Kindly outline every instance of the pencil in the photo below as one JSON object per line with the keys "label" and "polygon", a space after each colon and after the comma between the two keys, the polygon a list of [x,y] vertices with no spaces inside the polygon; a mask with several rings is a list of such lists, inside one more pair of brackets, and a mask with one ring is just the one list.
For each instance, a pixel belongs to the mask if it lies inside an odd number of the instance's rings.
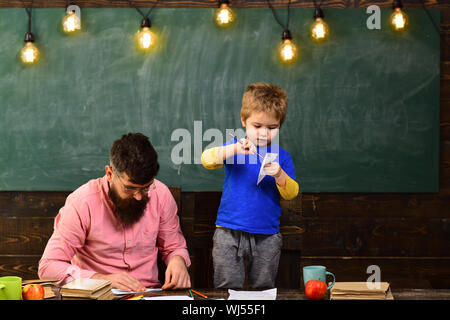
{"label": "pencil", "polygon": [[207,296],[203,294],[192,289],[191,291],[196,294],[206,299],[207,299]]}
{"label": "pencil", "polygon": [[138,300],[142,298],[144,296],[141,294],[139,295],[137,295],[130,298],[124,300]]}
{"label": "pencil", "polygon": [[[230,133],[228,134],[235,139],[235,140],[241,144],[244,144],[239,140],[237,138],[237,137]],[[257,155],[262,159],[264,159],[264,157],[257,152],[255,150],[255,154]]]}
{"label": "pencil", "polygon": [[132,294],[129,294],[124,296],[119,299],[121,300],[126,300],[134,296],[133,292]]}

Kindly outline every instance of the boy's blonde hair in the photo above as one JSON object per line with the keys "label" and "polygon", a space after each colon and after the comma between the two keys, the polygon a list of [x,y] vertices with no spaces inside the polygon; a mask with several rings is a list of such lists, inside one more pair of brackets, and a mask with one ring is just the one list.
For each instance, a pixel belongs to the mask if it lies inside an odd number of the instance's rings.
{"label": "boy's blonde hair", "polygon": [[254,112],[265,112],[273,114],[280,122],[280,126],[285,120],[286,116],[288,99],[286,91],[282,89],[278,86],[273,84],[269,84],[261,82],[259,82],[248,85],[243,96],[241,112],[240,111],[241,118],[245,121]]}

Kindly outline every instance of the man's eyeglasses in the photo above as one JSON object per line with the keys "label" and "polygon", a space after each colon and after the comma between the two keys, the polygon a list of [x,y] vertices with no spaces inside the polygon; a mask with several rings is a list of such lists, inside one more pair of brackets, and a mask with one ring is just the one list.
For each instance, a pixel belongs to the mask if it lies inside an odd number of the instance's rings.
{"label": "man's eyeglasses", "polygon": [[117,175],[119,181],[122,186],[123,190],[128,194],[133,196],[139,193],[143,193],[142,192],[146,193],[150,191],[150,190],[154,190],[156,187],[154,181],[148,185],[144,187],[140,188],[136,187],[127,186],[123,183],[121,179],[121,175],[113,168],[113,172]]}

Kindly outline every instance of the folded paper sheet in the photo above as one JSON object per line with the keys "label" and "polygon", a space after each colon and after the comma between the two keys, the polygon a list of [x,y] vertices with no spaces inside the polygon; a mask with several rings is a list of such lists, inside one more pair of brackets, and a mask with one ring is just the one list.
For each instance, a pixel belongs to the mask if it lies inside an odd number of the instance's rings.
{"label": "folded paper sheet", "polygon": [[[135,293],[139,293],[141,292],[130,291],[126,291],[115,288],[113,288],[112,291],[114,295],[123,295]],[[153,292],[162,291],[162,288],[145,288],[147,289],[143,292]]]}
{"label": "folded paper sheet", "polygon": [[272,288],[274,289],[270,289],[262,291],[238,291],[229,289],[228,291],[229,295],[228,300],[276,300],[277,292],[277,288]]}
{"label": "folded paper sheet", "polygon": [[273,162],[277,157],[277,153],[266,153],[266,154],[261,165],[261,166],[257,182],[257,186],[266,175],[265,171],[264,173],[264,165]]}
{"label": "folded paper sheet", "polygon": [[165,296],[160,296],[144,297],[141,299],[146,300],[194,300],[193,298],[185,295],[169,295]]}

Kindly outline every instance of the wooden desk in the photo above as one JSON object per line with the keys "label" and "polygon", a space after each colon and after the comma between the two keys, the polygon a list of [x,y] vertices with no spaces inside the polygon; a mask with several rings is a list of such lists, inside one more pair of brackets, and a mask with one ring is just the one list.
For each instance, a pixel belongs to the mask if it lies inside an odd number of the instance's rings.
{"label": "wooden desk", "polygon": [[[391,289],[395,300],[450,300],[450,289],[396,289],[398,290]],[[304,292],[294,289],[277,289],[277,300],[307,300]],[[228,290],[224,289],[194,289],[212,299],[228,299]],[[188,290],[172,290],[170,291],[152,292],[148,292],[143,295],[147,296],[156,296],[185,295],[189,296]],[[59,288],[55,287],[53,290],[56,296],[50,300],[61,300],[61,297],[59,293]],[[197,300],[205,300],[204,299],[194,294],[194,299]]]}
{"label": "wooden desk", "polygon": [[[400,289],[398,290],[392,290],[393,295],[395,300],[450,300],[450,289],[435,289]],[[277,289],[277,300],[308,300],[303,291],[292,289]],[[228,299],[228,290],[212,289],[194,289],[197,291],[205,295],[209,298],[216,299]],[[178,290],[176,291],[150,292],[145,294],[145,296],[177,295],[182,295],[184,294],[189,295],[188,290]],[[194,300],[202,300],[202,298],[194,294]]]}

